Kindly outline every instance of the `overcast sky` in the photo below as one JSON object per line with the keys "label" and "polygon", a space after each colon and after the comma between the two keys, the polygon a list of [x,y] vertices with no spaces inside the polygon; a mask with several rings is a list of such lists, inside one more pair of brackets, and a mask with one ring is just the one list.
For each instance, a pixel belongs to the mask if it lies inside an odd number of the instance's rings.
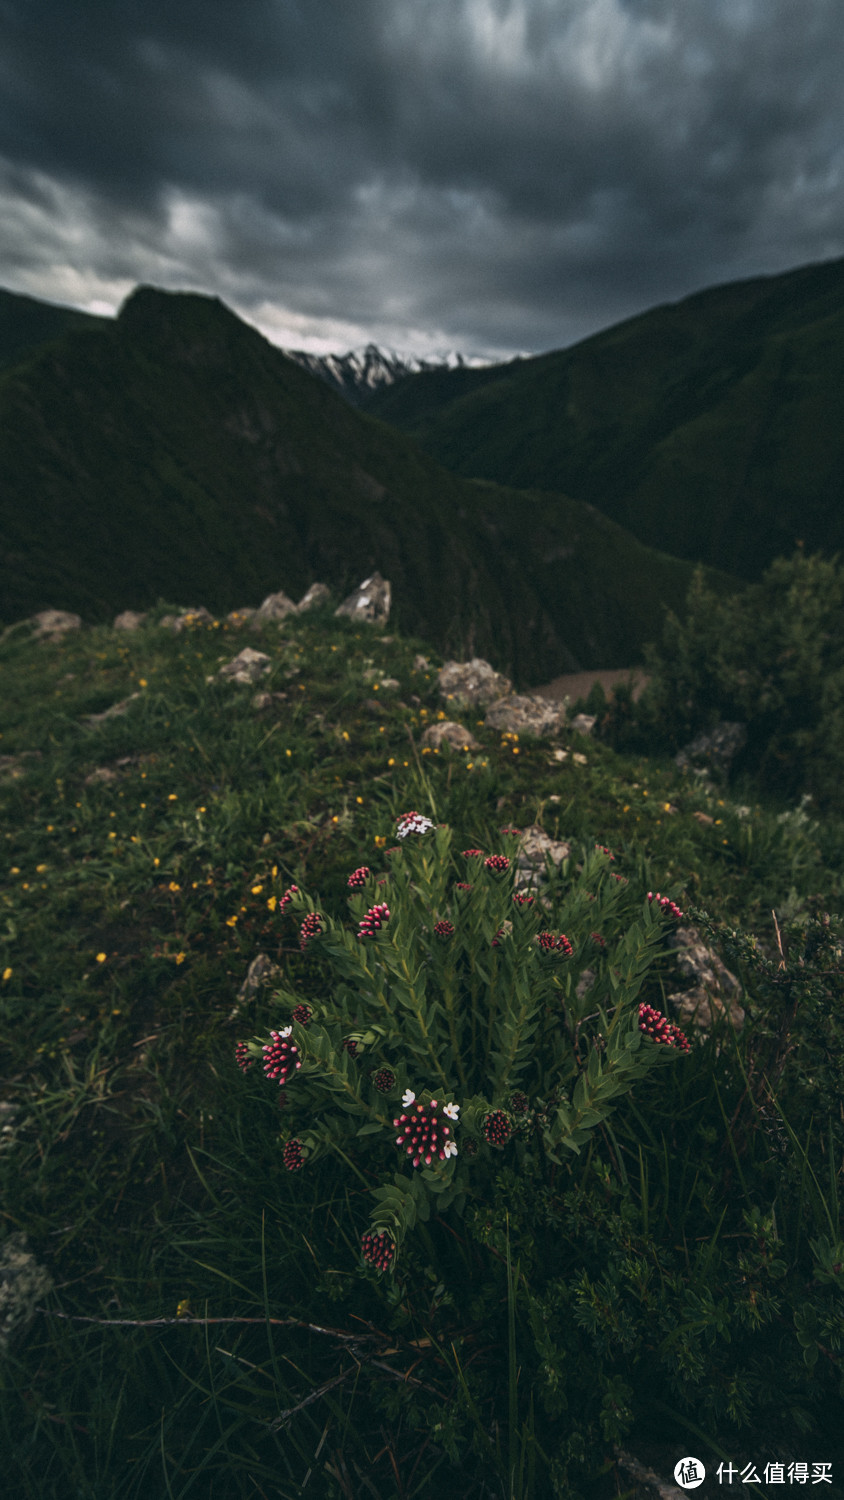
{"label": "overcast sky", "polygon": [[113,311],[138,282],[215,294],[279,345],[325,352],[374,341],[419,355],[448,348],[494,357],[561,347],[643,309],[718,283],[844,255],[844,8],[841,0],[175,0],[0,0],[0,286],[99,312]]}

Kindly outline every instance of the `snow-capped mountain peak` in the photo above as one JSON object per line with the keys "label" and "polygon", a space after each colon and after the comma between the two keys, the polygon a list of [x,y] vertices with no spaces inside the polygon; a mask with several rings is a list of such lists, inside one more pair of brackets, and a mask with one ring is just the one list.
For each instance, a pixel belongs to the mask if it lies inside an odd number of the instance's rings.
{"label": "snow-capped mountain peak", "polygon": [[353,404],[360,404],[369,392],[393,383],[407,375],[436,370],[483,367],[492,362],[480,358],[466,357],[456,351],[447,351],[426,356],[402,355],[393,350],[370,343],[363,347],[350,350],[345,354],[318,355],[302,351],[283,349],[285,356],[338,390]]}

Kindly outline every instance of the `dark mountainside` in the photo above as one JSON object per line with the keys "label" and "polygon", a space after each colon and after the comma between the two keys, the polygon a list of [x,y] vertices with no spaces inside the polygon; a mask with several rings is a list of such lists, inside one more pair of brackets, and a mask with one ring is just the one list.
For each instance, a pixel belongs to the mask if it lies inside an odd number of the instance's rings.
{"label": "dark mountainside", "polygon": [[796,540],[828,557],[844,546],[844,258],[779,275],[722,285],[644,313],[565,350],[486,369],[414,374],[368,397],[363,408],[415,437],[427,452],[454,472],[511,485],[564,492],[591,503],[646,544],[757,581],[774,557],[792,554]]}
{"label": "dark mountainside", "polygon": [[10,292],[0,288],[0,370],[5,369],[31,356],[34,351],[73,330],[100,326],[111,320],[67,307],[46,303],[25,295]]}
{"label": "dark mountainside", "polygon": [[[406,436],[354,410],[323,383],[300,369],[216,299],[143,287],[126,301],[117,320],[98,320],[34,351],[0,377],[0,616],[5,624],[50,606],[74,610],[93,623],[110,621],[119,609],[148,607],[160,599],[222,611],[252,603],[281,588],[297,600],[315,579],[328,583],[339,600],[377,568],[393,585],[395,625],[402,633],[424,637],[446,654],[482,654],[523,688],[581,668],[638,665],[645,642],[660,637],[664,603],[682,615],[692,566],[644,547],[589,506],[561,495],[523,493],[462,479],[443,470]],[[736,579],[713,573],[708,580],[721,595],[742,588]]]}

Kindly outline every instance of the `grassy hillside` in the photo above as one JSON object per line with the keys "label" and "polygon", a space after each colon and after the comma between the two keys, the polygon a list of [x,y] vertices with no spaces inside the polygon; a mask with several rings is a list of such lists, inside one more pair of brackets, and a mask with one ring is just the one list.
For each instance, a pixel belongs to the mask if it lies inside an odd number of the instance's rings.
{"label": "grassy hillside", "polygon": [[[149,623],[131,635],[100,626],[51,643],[15,633],[0,648],[0,821],[5,868],[0,935],[0,1252],[35,1257],[0,1330],[0,1442],[7,1493],[19,1500],[185,1500],[194,1496],[353,1499],[365,1495],[472,1500],[646,1500],[622,1457],[630,1453],[667,1480],[689,1448],[705,1463],[831,1462],[830,1497],[841,1497],[841,1067],[843,1061],[839,917],[844,826],[753,795],[748,785],[710,793],[666,761],[620,755],[580,735],[558,744],[492,732],[475,709],[460,716],[480,744],[474,753],[426,750],[422,730],[442,713],[434,643],[335,620],[328,609],[263,631],[197,625],[178,637]],[[665,893],[695,922],[711,914],[717,950],[741,981],[742,1031],[721,1020],[635,1085],[577,1153],[548,1161],[527,1133],[467,1156],[463,1113],[454,1129],[474,1187],[466,1209],[435,1211],[406,1238],[395,1273],[379,1277],[359,1253],[379,1182],[413,1176],[391,1142],[370,1135],[290,1171],[283,1151],[314,1123],[305,1073],[284,1089],[235,1065],[235,1043],[289,1024],[291,996],[319,1007],[336,991],[334,960],[280,901],[293,883],[354,937],[349,875],[366,867],[370,900],[398,900],[397,819],[412,808],[455,831],[439,918],[449,914],[461,940],[475,902],[494,903],[481,922],[479,967],[509,977],[514,936],[492,943],[502,909],[514,931],[535,918],[463,850],[499,851],[514,828],[536,824],[572,850],[548,885],[553,910],[540,920],[571,938],[549,1027],[567,1038],[583,1080],[601,1070],[600,1050],[585,1041],[594,1017],[571,1029],[575,992],[589,970],[617,1004],[672,1012],[666,997],[685,982],[668,941],[674,919],[649,915],[648,890]],[[255,643],[270,656],[272,708],[256,713],[252,688],[207,681],[222,662]],[[344,1060],[345,1078],[366,1081],[375,1062],[405,1065],[398,1046]],[[279,968],[230,1017],[251,963],[262,952]],[[446,954],[423,929],[423,988]],[[127,712],[91,727],[85,718],[134,694]],[[376,938],[381,960],[392,951],[389,925]],[[738,926],[759,942],[729,950]],[[413,671],[416,652],[428,653],[432,671]],[[532,1105],[540,1082],[520,1074]]]}
{"label": "grassy hillside", "polygon": [[775,556],[790,554],[798,538],[812,551],[832,552],[844,546],[844,259],[783,274],[719,286],[629,320],[568,349],[486,370],[414,375],[370,397],[367,409],[416,437],[429,454],[456,473],[487,478],[502,484],[561,491],[592,503],[648,545],[756,580]]}
{"label": "grassy hillside", "polygon": [[[292,363],[215,299],[139,288],[115,319],[72,331],[8,369],[0,379],[0,616],[5,624],[48,606],[74,610],[91,622],[105,622],[125,608],[145,609],[164,596],[221,612],[252,604],[280,587],[297,600],[315,579],[329,584],[339,601],[376,568],[393,583],[396,624],[405,631],[424,633],[446,652],[482,654],[525,688],[569,669],[636,665],[646,641],[659,637],[664,605],[681,611],[691,576],[689,565],[643,547],[589,506],[560,495],[514,492],[450,475],[396,430],[351,410],[336,393]],[[720,594],[739,589],[738,580],[714,574],[708,580]]]}
{"label": "grassy hillside", "polygon": [[46,303],[37,299],[0,288],[0,371],[29,357],[37,349],[61,337],[67,332],[80,329],[102,327],[108,320],[72,308]]}

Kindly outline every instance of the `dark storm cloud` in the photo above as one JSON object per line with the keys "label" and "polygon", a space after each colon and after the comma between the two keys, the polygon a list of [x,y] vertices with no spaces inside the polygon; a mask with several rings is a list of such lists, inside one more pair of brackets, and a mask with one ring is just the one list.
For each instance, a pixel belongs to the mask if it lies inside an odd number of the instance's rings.
{"label": "dark storm cloud", "polygon": [[81,0],[0,0],[0,282],[58,300],[115,303],[139,280],[215,292],[282,342],[346,343],[370,336],[410,349],[431,341],[490,352],[554,347],[644,307],[710,284],[844,253],[844,37],[838,0],[553,0],[254,0],[242,7],[218,0]]}

